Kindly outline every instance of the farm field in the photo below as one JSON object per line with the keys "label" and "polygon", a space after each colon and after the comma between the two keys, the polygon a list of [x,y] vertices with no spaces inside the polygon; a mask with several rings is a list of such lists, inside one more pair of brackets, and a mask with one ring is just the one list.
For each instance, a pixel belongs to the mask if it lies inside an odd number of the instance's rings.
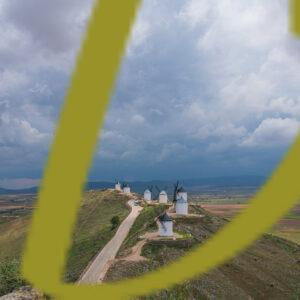
{"label": "farm field", "polygon": [[[283,218],[270,230],[270,233],[286,239],[300,244],[300,204],[298,204]],[[238,204],[226,203],[226,199],[223,199],[223,204],[216,203],[210,204],[205,203],[201,205],[204,209],[215,215],[225,218],[230,219],[247,207],[247,204]]]}

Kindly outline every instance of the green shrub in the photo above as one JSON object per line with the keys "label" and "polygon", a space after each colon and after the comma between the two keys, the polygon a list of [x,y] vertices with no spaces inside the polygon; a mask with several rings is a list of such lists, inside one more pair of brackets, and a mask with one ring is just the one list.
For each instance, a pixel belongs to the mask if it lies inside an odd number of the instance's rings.
{"label": "green shrub", "polygon": [[113,230],[118,227],[120,223],[120,219],[119,216],[113,216],[111,219],[111,226],[112,230]]}
{"label": "green shrub", "polygon": [[0,262],[0,296],[11,292],[15,289],[20,287],[26,284],[24,280],[22,278],[20,272],[20,263],[18,260],[14,259],[9,261]]}

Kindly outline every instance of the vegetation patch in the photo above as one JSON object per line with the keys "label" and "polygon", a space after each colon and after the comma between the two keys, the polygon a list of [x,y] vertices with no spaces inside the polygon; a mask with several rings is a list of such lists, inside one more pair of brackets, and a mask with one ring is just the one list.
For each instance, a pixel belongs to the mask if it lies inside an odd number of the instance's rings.
{"label": "vegetation patch", "polygon": [[140,214],[135,221],[135,222],[130,230],[128,235],[121,247],[119,251],[118,256],[122,256],[127,254],[127,250],[132,247],[136,244],[140,236],[144,234],[145,232],[157,230],[157,226],[155,220],[156,217],[162,213],[167,209],[167,206],[162,204],[163,205],[148,206],[146,205]]}
{"label": "vegetation patch", "polygon": [[[73,243],[69,251],[64,278],[66,282],[73,282],[77,280],[93,258],[109,241],[115,234],[119,224],[125,219],[130,211],[129,207],[127,205],[128,197],[120,193],[113,191],[90,191],[85,194],[79,213],[73,236]],[[112,217],[114,220],[114,224],[112,228]]]}
{"label": "vegetation patch", "polygon": [[30,224],[30,220],[31,216],[27,214],[28,215],[20,216],[17,218],[11,219],[7,219],[0,224],[0,262],[6,260],[20,259],[23,249],[29,224]]}
{"label": "vegetation patch", "polygon": [[20,261],[15,259],[11,260],[7,260],[0,262],[0,296],[3,295],[7,294],[22,286],[26,284],[26,283],[22,278],[20,272]]}
{"label": "vegetation patch", "polygon": [[[102,191],[89,191],[85,193],[80,208],[76,225],[74,229],[73,242],[69,252],[64,276],[65,280],[69,282],[77,280],[90,261],[106,244],[114,235],[118,226],[129,213],[130,209],[127,205],[128,197],[118,192],[108,190]],[[0,279],[1,287],[0,296],[24,284],[24,282],[20,277],[19,270],[20,266],[19,261],[20,261],[30,222],[31,216],[31,210],[15,210],[10,213],[5,212],[5,216],[1,216],[0,231],[0,258],[1,270]],[[118,224],[114,223],[114,229],[111,222],[112,217],[116,217],[114,222],[118,221]]]}

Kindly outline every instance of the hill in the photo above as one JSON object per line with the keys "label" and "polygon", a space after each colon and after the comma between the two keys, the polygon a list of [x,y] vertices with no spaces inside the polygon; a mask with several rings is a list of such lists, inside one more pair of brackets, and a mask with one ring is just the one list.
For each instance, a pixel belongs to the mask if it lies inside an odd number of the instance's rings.
{"label": "hill", "polygon": [[[300,246],[277,237],[266,234],[252,246],[237,257],[205,275],[185,282],[170,289],[159,292],[140,299],[298,299],[300,292]],[[190,236],[187,240],[169,241],[150,241],[143,246],[141,254],[146,260],[131,261],[126,259],[137,240],[137,236],[148,231],[156,230],[152,219],[148,218],[143,223],[138,218],[136,222],[141,225],[135,227],[135,231],[131,233],[119,254],[119,258],[107,273],[105,281],[115,281],[129,277],[133,277],[158,268],[171,262],[178,258],[194,247],[202,243],[228,222],[224,219],[213,215],[195,205],[193,213],[205,214],[204,218],[198,218],[189,219],[185,217],[177,219],[174,228],[176,232]]]}
{"label": "hill", "polygon": [[[129,209],[126,204],[129,198],[123,194],[113,191],[108,190],[102,191],[95,191],[91,190],[84,194],[73,236],[73,243],[69,251],[64,277],[69,282],[77,280],[84,269],[93,257],[114,235],[117,228],[112,229],[111,220],[112,216],[118,216],[121,222],[127,216]],[[19,286],[24,285],[24,281],[20,280],[19,269],[20,265],[19,261],[22,253],[31,218],[31,209],[27,213],[23,212],[18,215],[13,215],[7,214],[7,216],[1,215],[0,222],[0,296],[11,291]],[[9,274],[6,270],[10,270]]]}
{"label": "hill", "polygon": [[9,189],[1,188],[0,186],[0,195],[9,195],[26,194],[36,194],[38,190],[38,187],[34,187],[22,189]]}

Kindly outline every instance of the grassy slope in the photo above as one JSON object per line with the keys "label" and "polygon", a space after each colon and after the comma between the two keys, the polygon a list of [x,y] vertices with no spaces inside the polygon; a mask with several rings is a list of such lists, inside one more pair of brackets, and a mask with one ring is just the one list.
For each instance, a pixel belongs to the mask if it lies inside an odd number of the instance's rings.
{"label": "grassy slope", "polygon": [[[114,234],[116,230],[111,230],[111,226],[110,221],[113,216],[118,215],[121,221],[128,215],[129,209],[126,204],[128,197],[113,191],[90,191],[85,193],[80,210],[77,223],[73,236],[73,244],[69,252],[69,256],[66,267],[65,278],[68,281],[75,281],[80,275],[88,263],[93,257],[111,238]],[[15,259],[20,259],[30,220],[30,213],[10,221],[0,222],[0,263],[5,261],[9,262]]]}
{"label": "grassy slope", "polygon": [[126,204],[129,198],[117,192],[107,191],[100,192],[96,191],[88,191],[85,195],[78,218],[77,224],[74,231],[73,240],[73,244],[69,252],[69,258],[67,262],[65,278],[66,281],[74,281],[78,279],[80,275],[91,260],[98,252],[114,235],[117,229],[111,231],[111,225],[110,221],[113,216],[119,216],[121,222],[123,221],[130,211]]}
{"label": "grassy slope", "polygon": [[0,224],[0,261],[6,260],[19,259],[21,255],[26,235],[28,227],[30,220],[30,215],[26,215]]}
{"label": "grassy slope", "polygon": [[[265,235],[254,245],[231,261],[203,276],[186,282],[171,289],[166,291],[162,291],[151,296],[145,297],[143,299],[252,299],[296,299],[300,293],[300,249],[298,245],[270,235]],[[190,246],[184,245],[169,245],[165,244],[161,245],[151,243],[144,246],[142,254],[150,260],[139,262],[118,261],[108,272],[106,281],[115,281],[127,277],[132,277],[157,268],[173,261],[187,252]],[[200,244],[214,233],[223,225],[227,222],[222,219],[208,214],[203,220],[176,220],[175,229],[182,232],[191,232],[194,237],[194,246]]]}

